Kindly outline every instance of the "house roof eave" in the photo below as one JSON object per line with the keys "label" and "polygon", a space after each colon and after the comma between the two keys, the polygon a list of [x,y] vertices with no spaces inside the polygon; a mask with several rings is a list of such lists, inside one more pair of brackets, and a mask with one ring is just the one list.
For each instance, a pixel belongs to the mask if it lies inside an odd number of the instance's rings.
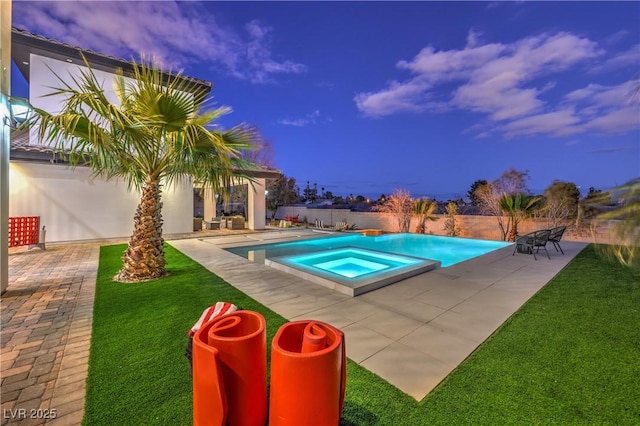
{"label": "house roof eave", "polygon": [[[12,58],[26,81],[29,82],[30,74],[30,55],[34,54],[66,62],[83,64],[83,55],[92,67],[98,70],[112,73],[120,68],[126,76],[133,76],[134,62],[115,57],[54,40],[16,27],[12,27],[11,41],[12,45]],[[182,75],[181,78],[193,85],[207,97],[213,86],[211,82]],[[165,72],[165,76],[169,78],[170,74]]]}

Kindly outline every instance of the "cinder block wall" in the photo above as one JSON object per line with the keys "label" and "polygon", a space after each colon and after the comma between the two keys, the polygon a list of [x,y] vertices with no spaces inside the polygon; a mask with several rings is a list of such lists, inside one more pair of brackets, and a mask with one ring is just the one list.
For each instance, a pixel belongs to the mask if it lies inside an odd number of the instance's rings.
{"label": "cinder block wall", "polygon": [[[398,232],[398,226],[393,215],[387,213],[369,212],[353,212],[347,209],[322,209],[308,208],[304,206],[285,206],[277,208],[276,219],[283,219],[287,215],[298,216],[301,222],[305,217],[312,227],[316,219],[323,221],[325,225],[331,225],[341,221],[356,225],[358,229],[372,228],[381,229],[387,232]],[[569,241],[592,242],[610,244],[618,242],[612,227],[618,222],[611,220],[609,221],[586,221],[580,228],[570,225],[562,238]],[[501,234],[496,217],[475,215],[456,215],[456,225],[460,230],[461,237],[495,240],[501,240]],[[545,220],[533,219],[527,219],[519,224],[517,232],[521,235],[540,229],[545,229],[549,226]],[[426,222],[427,233],[435,235],[447,235],[444,229],[445,223],[445,215],[434,215],[438,220]],[[410,232],[414,232],[418,221],[412,217]]]}

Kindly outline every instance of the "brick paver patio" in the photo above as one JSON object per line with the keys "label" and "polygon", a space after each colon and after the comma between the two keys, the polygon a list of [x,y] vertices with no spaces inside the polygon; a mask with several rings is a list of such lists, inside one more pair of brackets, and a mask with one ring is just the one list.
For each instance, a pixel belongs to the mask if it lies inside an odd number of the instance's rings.
{"label": "brick paver patio", "polygon": [[12,249],[9,256],[9,287],[1,298],[1,403],[2,413],[1,424],[34,425],[46,424],[59,425],[76,425],[81,423],[84,410],[85,384],[87,372],[92,319],[93,302],[99,251],[99,244],[74,244],[68,245],[50,246],[46,251],[19,249]]}

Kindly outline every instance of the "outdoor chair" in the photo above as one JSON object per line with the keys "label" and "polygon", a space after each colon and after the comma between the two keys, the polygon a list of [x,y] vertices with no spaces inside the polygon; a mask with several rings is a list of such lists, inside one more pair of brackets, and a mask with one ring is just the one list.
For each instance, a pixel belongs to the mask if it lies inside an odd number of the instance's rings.
{"label": "outdoor chair", "polygon": [[549,242],[553,243],[555,249],[556,249],[557,252],[559,250],[564,256],[564,253],[562,249],[559,244],[560,241],[566,229],[566,226],[560,226],[558,227],[552,228],[550,231]]}
{"label": "outdoor chair", "polygon": [[337,231],[342,231],[346,229],[347,229],[347,223],[345,222],[336,222],[334,229]]}
{"label": "outdoor chair", "polygon": [[315,222],[315,227],[318,229],[326,229],[325,225],[324,225],[322,220],[316,219]]}
{"label": "outdoor chair", "polygon": [[516,251],[522,253],[533,254],[535,260],[537,261],[536,254],[542,247],[550,260],[549,252],[546,249],[546,244],[548,243],[551,230],[540,230],[521,236],[516,237],[515,242],[516,246],[512,255],[515,255]]}

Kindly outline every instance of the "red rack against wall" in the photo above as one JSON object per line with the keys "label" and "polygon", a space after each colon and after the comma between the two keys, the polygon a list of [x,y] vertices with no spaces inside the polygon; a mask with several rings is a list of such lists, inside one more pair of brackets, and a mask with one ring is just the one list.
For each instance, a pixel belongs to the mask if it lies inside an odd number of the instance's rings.
{"label": "red rack against wall", "polygon": [[14,247],[28,245],[37,245],[39,242],[39,216],[35,216],[31,217],[9,217],[9,227],[8,231],[9,239],[9,247]]}

